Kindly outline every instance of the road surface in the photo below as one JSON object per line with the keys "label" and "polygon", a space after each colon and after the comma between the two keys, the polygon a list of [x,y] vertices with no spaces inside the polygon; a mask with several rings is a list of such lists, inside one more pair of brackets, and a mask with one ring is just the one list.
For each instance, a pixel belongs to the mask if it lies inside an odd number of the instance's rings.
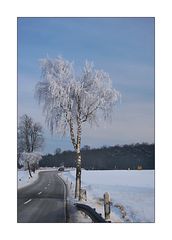
{"label": "road surface", "polygon": [[58,175],[57,171],[47,171],[45,172],[39,172],[40,176],[38,180],[33,184],[22,189],[18,190],[17,213],[17,219],[18,223],[55,223],[59,222],[62,223],[66,222],[66,189],[65,185],[62,180]]}

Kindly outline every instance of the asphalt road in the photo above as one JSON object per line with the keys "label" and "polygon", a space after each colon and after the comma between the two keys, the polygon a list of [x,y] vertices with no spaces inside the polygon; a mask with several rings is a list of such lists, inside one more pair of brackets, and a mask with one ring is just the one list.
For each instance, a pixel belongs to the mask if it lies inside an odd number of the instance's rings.
{"label": "asphalt road", "polygon": [[27,187],[23,188],[19,190],[17,195],[18,199],[17,204],[17,219],[18,223],[62,223],[66,222],[66,188],[62,180],[58,175],[57,171],[50,171],[44,172],[39,173],[40,175],[39,179],[33,184]]}

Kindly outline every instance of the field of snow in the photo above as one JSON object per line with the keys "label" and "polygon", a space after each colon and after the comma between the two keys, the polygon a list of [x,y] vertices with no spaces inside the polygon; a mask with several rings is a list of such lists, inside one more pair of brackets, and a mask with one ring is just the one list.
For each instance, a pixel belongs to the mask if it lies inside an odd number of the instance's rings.
{"label": "field of snow", "polygon": [[[85,188],[87,191],[87,202],[84,203],[93,207],[104,216],[103,201],[103,195],[106,191],[110,194],[111,202],[111,222],[154,222],[154,170],[122,170],[92,171],[82,170],[82,188]],[[63,173],[63,177],[71,186],[71,182],[74,189],[75,177],[75,170],[71,170]]]}

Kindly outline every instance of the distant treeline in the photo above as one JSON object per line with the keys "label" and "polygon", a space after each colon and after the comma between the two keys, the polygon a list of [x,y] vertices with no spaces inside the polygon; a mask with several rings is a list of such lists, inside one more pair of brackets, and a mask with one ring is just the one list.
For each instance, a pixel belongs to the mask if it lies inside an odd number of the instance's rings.
{"label": "distant treeline", "polygon": [[[122,169],[154,169],[155,165],[155,155],[154,151],[155,147],[154,144],[150,144],[144,143],[140,144],[139,143],[135,144],[128,145],[118,146],[120,145],[108,147],[104,146],[96,149],[92,149],[88,146],[84,146],[81,151],[82,157],[82,168],[89,170],[99,170]],[[70,167],[75,167],[76,152],[70,151],[65,151],[61,152],[59,148],[54,155],[50,154],[44,155],[42,159],[39,163],[40,167],[57,167],[61,166]]]}

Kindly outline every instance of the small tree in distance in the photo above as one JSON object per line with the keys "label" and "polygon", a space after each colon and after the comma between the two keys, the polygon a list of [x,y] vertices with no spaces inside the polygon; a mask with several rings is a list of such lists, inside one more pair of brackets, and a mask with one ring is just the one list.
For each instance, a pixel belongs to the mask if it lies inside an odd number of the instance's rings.
{"label": "small tree in distance", "polygon": [[[42,127],[39,123],[34,122],[32,118],[26,114],[20,118],[20,119],[18,127],[17,136],[17,151],[18,151],[17,155],[18,162],[20,158],[20,157],[23,152],[30,153],[42,148],[44,140],[43,136],[43,132]],[[29,162],[28,160],[28,164],[27,164],[30,176],[31,178],[32,176]]]}
{"label": "small tree in distance", "polygon": [[84,145],[81,150],[85,150],[83,151],[90,150],[91,149],[89,145]]}
{"label": "small tree in distance", "polygon": [[57,155],[61,153],[61,148],[56,148],[54,154]]}
{"label": "small tree in distance", "polygon": [[34,166],[39,164],[39,162],[42,158],[41,154],[37,152],[23,152],[20,156],[19,162],[22,166],[23,164],[26,169],[26,167],[28,168],[30,177],[31,177],[30,166]]}
{"label": "small tree in distance", "polygon": [[43,103],[43,111],[46,116],[46,121],[52,133],[55,131],[64,135],[68,129],[69,130],[71,141],[76,152],[76,174],[75,197],[80,199],[81,187],[81,142],[82,124],[86,122],[90,124],[97,123],[98,121],[98,114],[101,110],[105,119],[111,118],[112,108],[119,98],[120,94],[114,89],[112,87],[111,79],[107,73],[101,70],[96,70],[92,63],[86,62],[83,69],[81,76],[76,76],[72,63],[60,57],[53,59],[42,59],[41,61],[42,81],[39,82],[36,87],[36,95],[39,99],[39,103]]}

